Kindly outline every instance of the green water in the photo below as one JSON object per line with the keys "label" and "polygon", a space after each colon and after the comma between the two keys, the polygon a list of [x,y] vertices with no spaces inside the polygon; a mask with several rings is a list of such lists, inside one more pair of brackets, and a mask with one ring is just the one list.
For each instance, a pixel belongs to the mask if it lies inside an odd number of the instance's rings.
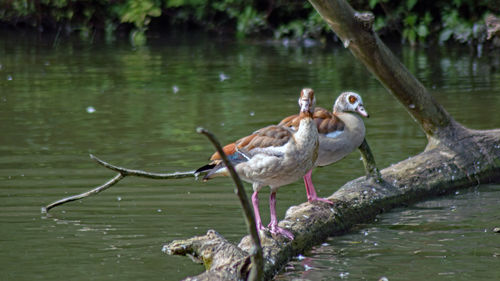
{"label": "green water", "polygon": [[[197,126],[204,126],[216,134],[222,142],[230,142],[259,128],[279,121],[283,117],[297,112],[296,100],[301,87],[315,88],[319,106],[330,108],[337,95],[343,90],[353,90],[361,94],[371,118],[366,121],[368,140],[381,168],[418,153],[424,148],[426,141],[418,126],[404,110],[346,49],[334,46],[305,48],[255,42],[236,42],[201,34],[186,36],[154,36],[147,47],[133,48],[126,42],[103,43],[97,40],[92,44],[62,38],[54,44],[53,37],[26,33],[0,32],[0,280],[176,280],[203,272],[203,267],[192,263],[188,258],[167,256],[161,252],[162,245],[172,240],[203,234],[212,227],[232,241],[238,241],[246,233],[241,211],[229,179],[217,179],[207,184],[190,179],[163,181],[127,177],[117,185],[99,195],[53,209],[48,217],[40,213],[40,207],[62,197],[83,192],[110,179],[115,174],[95,164],[88,156],[90,152],[116,165],[157,172],[186,171],[203,165],[213,150],[209,141],[194,132]],[[497,257],[500,235],[492,234],[489,227],[498,220],[498,184],[477,189],[461,191],[460,195],[437,199],[383,215],[373,224],[363,226],[344,237],[335,237],[328,241],[329,245],[312,251],[307,257],[319,262],[306,271],[298,264],[291,263],[290,270],[279,278],[292,278],[304,274],[314,274],[312,279],[336,279],[343,272],[350,272],[345,278],[374,280],[382,276],[402,280],[456,278],[465,262],[473,268],[482,269],[480,276],[469,270],[469,279],[498,279],[498,268],[483,265],[500,262]],[[395,52],[457,120],[470,127],[480,129],[500,127],[500,57],[485,54],[479,59],[465,49],[400,49],[394,47]],[[321,196],[327,196],[349,180],[363,175],[362,163],[357,151],[341,162],[315,171],[312,177]],[[278,217],[282,218],[287,208],[307,200],[302,182],[281,188],[278,194]],[[446,211],[463,200],[468,211],[453,213],[458,219],[440,220],[436,232],[428,230],[428,221]],[[439,249],[451,252],[457,259],[425,259],[429,241],[449,238]],[[397,243],[409,243],[410,250],[404,251],[389,245],[397,237],[393,225],[412,225]],[[264,188],[261,198],[263,221],[268,221],[267,192]],[[362,239],[379,243],[384,249],[372,247]],[[463,242],[475,244],[477,248],[464,247]],[[415,270],[417,266],[433,270]],[[457,272],[442,276],[441,272]]]}
{"label": "green water", "polygon": [[289,280],[296,278],[311,280],[378,280],[384,276],[389,280],[500,280],[500,234],[493,232],[494,228],[500,226],[499,204],[500,192],[500,185],[483,185],[469,190],[458,191],[455,195],[427,201],[402,209],[398,209],[378,216],[374,223],[359,226],[347,235],[329,238],[321,247],[315,248],[305,255],[299,256],[287,265],[286,270],[278,276],[275,280]]}

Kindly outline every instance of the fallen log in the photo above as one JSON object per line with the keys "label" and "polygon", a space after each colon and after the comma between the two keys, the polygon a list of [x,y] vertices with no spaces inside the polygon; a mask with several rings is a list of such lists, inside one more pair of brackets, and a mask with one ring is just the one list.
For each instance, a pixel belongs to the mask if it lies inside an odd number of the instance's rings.
{"label": "fallen log", "polygon": [[[454,120],[441,105],[437,103],[427,90],[399,61],[372,30],[374,18],[371,13],[360,13],[353,10],[345,0],[309,0],[313,6],[356,58],[363,63],[395,98],[399,100],[426,134],[428,143],[424,152],[381,170],[380,177],[373,165],[368,165],[366,170],[371,170],[368,177],[359,178],[349,182],[328,198],[336,203],[333,208],[324,203],[305,203],[289,208],[280,226],[292,232],[296,238],[291,242],[282,237],[273,237],[266,233],[260,233],[265,262],[264,269],[264,279],[270,279],[293,257],[320,243],[330,236],[344,232],[357,223],[368,221],[378,214],[395,207],[409,204],[425,198],[480,184],[500,181],[500,130],[479,131],[466,128]],[[237,246],[226,240],[217,240],[226,247],[239,248],[238,255],[226,255],[222,257],[226,262],[212,260],[205,264],[207,271],[201,275],[189,278],[189,280],[213,280],[209,277],[219,280],[235,280],[244,279],[246,275],[244,271],[252,266],[242,267],[235,274],[217,275],[220,271],[229,272],[224,266],[212,267],[213,264],[227,264],[232,266],[231,260],[236,261],[246,258],[245,253],[251,250],[251,241],[245,236]],[[180,241],[175,241],[164,246],[166,253],[199,256],[203,256],[202,246],[187,247],[191,251],[180,253],[168,250]],[[208,234],[194,239],[214,246]]]}
{"label": "fallen log", "polygon": [[[484,162],[474,160],[480,159],[469,150],[454,151],[445,147],[438,147],[398,163],[381,171],[381,180],[362,177],[349,182],[328,198],[336,203],[334,207],[321,203],[303,203],[288,209],[284,219],[278,224],[293,233],[295,238],[292,242],[282,237],[273,237],[266,233],[260,233],[265,262],[264,271],[265,279],[271,279],[289,260],[324,241],[327,237],[345,232],[355,224],[370,221],[378,214],[398,206],[407,205],[422,199],[441,194],[451,193],[457,189],[478,185],[482,183],[496,182],[500,181],[500,130],[485,132],[481,132],[481,142],[485,145],[480,149]],[[227,267],[212,268],[209,264],[227,264],[230,268],[247,258],[252,245],[249,237],[244,237],[237,246],[226,240],[211,240],[209,234],[198,239],[198,247],[186,247],[192,256],[204,256],[202,249],[208,245],[213,248],[218,247],[235,247],[241,249],[233,255],[214,256],[206,266],[207,271],[199,276],[190,278],[186,280],[237,280],[244,279],[246,267],[234,274],[221,276],[220,271],[227,272]],[[178,244],[178,240],[164,246],[166,253],[186,255],[187,251],[182,253],[167,250]],[[466,143],[479,141],[477,135],[469,135],[461,141]],[[225,261],[213,261],[220,258]]]}

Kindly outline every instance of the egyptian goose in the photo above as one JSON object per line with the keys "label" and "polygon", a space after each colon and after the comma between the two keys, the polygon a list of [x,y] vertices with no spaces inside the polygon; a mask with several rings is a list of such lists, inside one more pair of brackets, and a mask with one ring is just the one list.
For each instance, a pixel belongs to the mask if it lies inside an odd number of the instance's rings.
{"label": "egyptian goose", "polygon": [[[233,143],[226,145],[223,149],[231,162],[235,165],[235,169],[241,179],[252,184],[253,188],[252,202],[254,210],[256,223],[258,230],[264,230],[260,215],[258,193],[262,187],[268,186],[272,189],[269,200],[271,221],[268,227],[271,233],[283,235],[289,239],[293,239],[293,233],[279,227],[276,215],[276,193],[279,187],[294,182],[302,177],[313,168],[317,157],[317,152],[319,143],[317,127],[312,118],[315,104],[314,93],[312,89],[306,88],[301,91],[299,100],[300,112],[297,116],[298,131],[288,127],[277,125],[272,125],[261,129],[248,136],[244,137]],[[207,172],[203,179],[205,181],[218,176],[229,176],[229,172],[223,164],[219,153],[214,153],[209,164],[199,168],[196,172]]]}
{"label": "egyptian goose", "polygon": [[[353,92],[343,92],[337,99],[333,107],[333,113],[323,108],[317,107],[314,112],[313,118],[316,123],[319,135],[319,142],[318,157],[314,166],[324,166],[329,165],[340,160],[359,147],[363,142],[365,135],[365,127],[362,119],[359,115],[369,118],[369,116],[363,105],[361,96]],[[311,178],[312,168],[304,177],[307,196],[309,202],[317,201],[321,201],[333,204],[332,202],[324,198],[318,198]],[[294,130],[300,128],[298,115],[293,115],[282,120],[279,125],[290,127]]]}

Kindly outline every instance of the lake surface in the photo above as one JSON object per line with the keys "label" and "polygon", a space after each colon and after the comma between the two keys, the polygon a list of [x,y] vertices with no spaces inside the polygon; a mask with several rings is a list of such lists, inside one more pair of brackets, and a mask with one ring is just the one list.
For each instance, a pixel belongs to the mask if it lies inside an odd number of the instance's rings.
{"label": "lake surface", "polygon": [[[213,149],[206,138],[195,133],[195,127],[203,126],[217,135],[221,142],[230,142],[297,112],[297,97],[302,87],[314,87],[318,106],[330,108],[340,91],[351,90],[360,93],[371,118],[366,120],[367,138],[381,168],[419,153],[426,145],[425,136],[403,108],[346,49],[338,46],[287,46],[262,42],[226,40],[203,34],[152,36],[147,47],[133,48],[125,41],[91,43],[30,33],[1,31],[0,36],[0,266],[0,280],[176,280],[203,272],[203,267],[192,263],[189,258],[168,256],[161,252],[162,245],[170,241],[203,234],[211,227],[235,243],[246,233],[241,210],[230,179],[218,179],[205,183],[191,179],[161,181],[129,177],[99,195],[55,208],[47,216],[40,213],[40,207],[66,196],[81,193],[110,179],[114,173],[97,165],[87,156],[91,153],[116,165],[156,172],[187,171],[205,164]],[[370,224],[361,225],[349,234],[329,239],[326,244],[295,260],[277,279],[308,278],[312,280],[350,279],[376,280],[384,275],[390,280],[451,279],[494,280],[499,278],[500,234],[492,233],[492,227],[500,225],[500,185],[485,185],[383,214]],[[500,128],[500,56],[486,52],[479,58],[465,48],[402,49],[396,46],[393,50],[398,56],[458,121],[473,129]],[[313,178],[320,196],[330,195],[347,181],[365,174],[359,153],[355,152],[340,163],[314,171]],[[282,188],[278,193],[277,217],[282,219],[287,208],[306,200],[303,182],[298,182]],[[263,221],[268,222],[267,189],[263,189],[261,199]]]}

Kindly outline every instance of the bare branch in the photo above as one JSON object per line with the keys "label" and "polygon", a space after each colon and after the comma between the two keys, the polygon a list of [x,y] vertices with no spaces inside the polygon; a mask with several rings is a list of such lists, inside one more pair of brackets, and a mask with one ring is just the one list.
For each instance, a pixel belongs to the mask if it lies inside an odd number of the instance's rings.
{"label": "bare branch", "polygon": [[253,241],[253,245],[254,249],[251,252],[252,267],[249,276],[248,280],[263,280],[263,270],[264,266],[263,253],[255,221],[254,215],[244,189],[244,187],[240,178],[236,172],[232,163],[228,160],[227,156],[224,152],[222,147],[214,135],[206,129],[200,127],[197,128],[197,132],[206,136],[212,143],[220,155],[232,178],[236,186],[235,192],[239,199],[242,206],[249,234]]}
{"label": "bare branch", "polygon": [[91,154],[90,155],[91,159],[95,160],[99,164],[105,167],[114,171],[118,172],[124,176],[132,175],[133,176],[149,178],[156,179],[177,179],[191,177],[196,177],[195,171],[182,172],[166,173],[153,173],[140,170],[129,169],[113,165],[106,162],[102,160]]}
{"label": "bare branch", "polygon": [[194,171],[183,172],[167,173],[154,173],[138,170],[129,169],[113,165],[102,160],[91,154],[90,153],[90,158],[94,160],[99,164],[111,170],[118,172],[118,174],[107,182],[105,184],[83,193],[61,199],[41,208],[41,213],[46,213],[54,207],[64,204],[68,202],[79,200],[87,197],[101,192],[114,185],[127,176],[133,176],[149,178],[154,179],[177,179],[191,177],[197,177]]}
{"label": "bare branch", "polygon": [[79,200],[92,195],[99,193],[112,186],[118,182],[125,177],[124,175],[119,173],[109,181],[102,185],[86,192],[76,195],[64,198],[54,202],[42,208],[41,212],[46,213],[51,209],[56,206],[64,204],[68,202]]}

